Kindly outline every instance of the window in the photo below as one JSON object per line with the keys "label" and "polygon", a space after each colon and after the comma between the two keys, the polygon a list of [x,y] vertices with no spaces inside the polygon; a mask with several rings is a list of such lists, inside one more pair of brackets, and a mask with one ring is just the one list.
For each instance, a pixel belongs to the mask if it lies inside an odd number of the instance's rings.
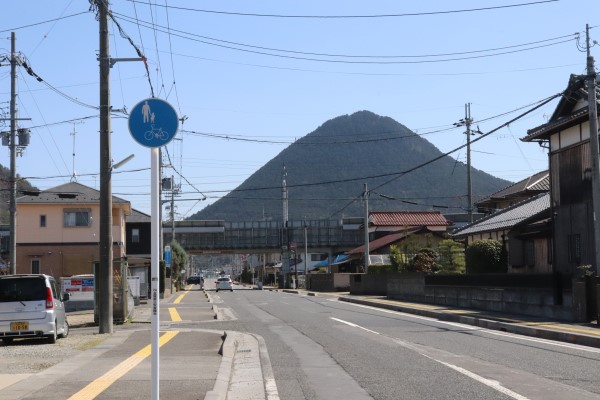
{"label": "window", "polygon": [[140,230],[137,228],[133,228],[131,232],[131,237],[132,243],[139,243],[140,241]]}
{"label": "window", "polygon": [[40,227],[46,227],[46,215],[40,215]]}
{"label": "window", "polygon": [[91,210],[87,209],[79,209],[75,210],[71,209],[64,209],[64,227],[86,227],[91,225]]}
{"label": "window", "polygon": [[32,259],[31,262],[31,273],[34,274],[40,274],[40,260],[38,259]]}
{"label": "window", "polygon": [[321,261],[327,259],[328,254],[324,254],[318,253],[320,254],[311,254],[311,261]]}

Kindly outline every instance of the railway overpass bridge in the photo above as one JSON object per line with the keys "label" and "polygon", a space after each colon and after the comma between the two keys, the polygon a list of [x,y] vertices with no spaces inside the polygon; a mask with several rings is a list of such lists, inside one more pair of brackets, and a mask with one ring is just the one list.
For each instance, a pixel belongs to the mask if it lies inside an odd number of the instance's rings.
{"label": "railway overpass bridge", "polygon": [[293,250],[303,254],[306,246],[309,253],[326,253],[330,255],[350,250],[364,243],[363,218],[346,218],[341,220],[289,220],[286,228],[281,221],[260,221],[234,222],[218,220],[200,220],[176,221],[172,224],[164,224],[163,229],[163,243],[169,243],[174,237],[190,255],[227,253],[270,254]]}

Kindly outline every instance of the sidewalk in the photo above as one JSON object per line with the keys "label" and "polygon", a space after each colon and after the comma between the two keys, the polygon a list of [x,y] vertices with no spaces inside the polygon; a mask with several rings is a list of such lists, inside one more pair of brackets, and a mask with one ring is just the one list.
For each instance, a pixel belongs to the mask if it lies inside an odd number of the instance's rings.
{"label": "sidewalk", "polygon": [[335,296],[341,301],[359,304],[428,317],[440,320],[460,323],[488,329],[534,337],[600,348],[600,325],[591,323],[571,323],[523,315],[508,314],[490,311],[486,311],[419,303],[391,300],[381,296],[355,296],[348,293],[329,292],[325,293],[308,291],[301,289],[276,289],[289,293],[305,294],[311,296]]}
{"label": "sidewalk", "polygon": [[[193,303],[180,303],[181,296],[201,292],[196,290],[192,292],[181,291],[161,300],[160,353],[160,398],[217,400],[232,399],[278,399],[277,390],[269,391],[269,382],[274,383],[265,344],[262,338],[246,333],[195,328],[189,327],[192,322],[214,320],[218,311],[209,296],[202,292],[208,298],[202,307],[195,307]],[[151,398],[152,378],[151,337],[151,301],[136,307],[133,319],[130,323],[114,326],[114,333],[101,343],[38,373],[20,376],[0,375],[10,381],[0,383],[0,397],[4,400],[31,399],[57,400],[68,399],[125,399],[130,400]],[[92,310],[69,313],[68,317],[72,328],[94,326],[94,316]],[[169,318],[173,308],[182,319]]]}

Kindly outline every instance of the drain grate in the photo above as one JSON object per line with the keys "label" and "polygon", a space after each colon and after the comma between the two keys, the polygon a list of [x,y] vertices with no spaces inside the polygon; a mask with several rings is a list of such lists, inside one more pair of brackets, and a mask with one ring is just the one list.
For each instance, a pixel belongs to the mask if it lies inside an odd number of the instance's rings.
{"label": "drain grate", "polygon": [[248,353],[252,351],[249,349],[240,349],[242,350],[237,350],[238,353]]}

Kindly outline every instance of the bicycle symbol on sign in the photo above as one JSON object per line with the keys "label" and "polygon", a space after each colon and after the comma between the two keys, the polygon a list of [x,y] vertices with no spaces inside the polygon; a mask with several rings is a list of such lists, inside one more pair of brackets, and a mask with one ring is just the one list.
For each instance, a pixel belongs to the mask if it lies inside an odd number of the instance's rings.
{"label": "bicycle symbol on sign", "polygon": [[145,132],[144,137],[147,140],[158,139],[163,141],[168,139],[168,133],[164,131],[159,127],[160,128],[155,128],[153,124],[151,124],[151,130]]}

